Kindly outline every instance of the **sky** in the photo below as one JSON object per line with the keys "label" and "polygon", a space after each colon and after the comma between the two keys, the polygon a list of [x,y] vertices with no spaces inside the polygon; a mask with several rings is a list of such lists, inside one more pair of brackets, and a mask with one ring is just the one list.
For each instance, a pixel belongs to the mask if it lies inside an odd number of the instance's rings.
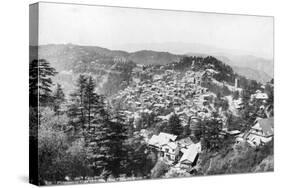
{"label": "sky", "polygon": [[[144,9],[136,9],[94,6],[66,4],[40,3],[39,8],[39,45],[48,44],[64,44],[69,43],[81,45],[88,45],[105,47],[111,49],[116,49],[120,48],[130,52],[136,50],[137,44],[145,44],[146,48],[149,48],[149,44],[165,45],[165,49],[169,50],[169,44],[174,44],[181,43],[206,45],[221,49],[239,50],[248,54],[268,58],[273,58],[273,17],[234,15],[225,14],[205,13],[179,11],[175,11]],[[171,52],[173,47],[171,46]]]}

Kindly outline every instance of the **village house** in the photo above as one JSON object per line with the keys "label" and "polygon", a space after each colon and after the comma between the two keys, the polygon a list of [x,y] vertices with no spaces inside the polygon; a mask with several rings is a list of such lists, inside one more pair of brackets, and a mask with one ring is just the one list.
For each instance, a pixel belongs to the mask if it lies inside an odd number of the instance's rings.
{"label": "village house", "polygon": [[199,142],[195,143],[188,137],[180,140],[176,140],[177,136],[170,134],[161,132],[159,135],[153,135],[149,141],[148,139],[148,146],[152,148],[159,152],[159,156],[164,158],[168,161],[174,163],[174,162],[178,162],[180,167],[184,167],[193,166],[198,158],[199,154],[201,151],[201,143]]}
{"label": "village house", "polygon": [[174,142],[169,142],[166,144],[162,145],[160,153],[160,156],[168,159],[169,160],[174,161],[176,160],[176,156],[178,152],[177,153],[178,145]]}
{"label": "village house", "polygon": [[253,147],[255,147],[263,145],[269,142],[273,139],[274,127],[273,128],[274,118],[272,117],[264,119],[260,118],[258,118],[254,123],[254,124],[251,129],[247,132],[243,134],[240,134],[236,139],[236,143],[238,144],[242,142],[246,142]]}
{"label": "village house", "polygon": [[264,144],[267,143],[272,140],[273,136],[274,129],[273,126],[274,120],[272,116],[271,118],[263,119],[258,119],[256,120],[254,125],[249,132],[246,138],[247,142],[252,146],[259,146]]}
{"label": "village house", "polygon": [[164,158],[172,162],[176,160],[176,158],[178,151],[178,146],[176,142],[175,141],[177,137],[178,136],[166,133],[161,132],[159,135],[153,135],[149,141],[148,142],[149,147],[153,148],[154,149],[159,152],[159,156]]}
{"label": "village house", "polygon": [[259,100],[263,100],[261,101],[265,100],[264,101],[268,100],[268,95],[267,94],[262,92],[261,90],[257,90],[256,93],[251,95],[251,100],[255,100],[253,99]]}
{"label": "village house", "polygon": [[160,135],[153,135],[149,141],[148,142],[149,146],[156,149],[160,151],[162,150],[162,146],[166,145],[171,142],[174,142],[176,140],[177,136],[175,135],[170,134],[161,132],[161,133],[158,134]]}
{"label": "village house", "polygon": [[194,166],[196,163],[199,156],[199,154],[201,151],[201,143],[199,142],[196,144],[194,144],[194,143],[190,145],[186,148],[183,148],[179,151],[183,154],[182,155],[180,158],[179,163],[180,167],[184,168],[187,167]]}

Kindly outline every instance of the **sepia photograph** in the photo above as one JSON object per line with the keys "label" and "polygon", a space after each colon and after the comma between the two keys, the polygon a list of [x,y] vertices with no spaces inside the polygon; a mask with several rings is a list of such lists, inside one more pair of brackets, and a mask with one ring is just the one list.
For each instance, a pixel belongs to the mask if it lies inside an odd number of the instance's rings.
{"label": "sepia photograph", "polygon": [[38,2],[29,6],[29,165],[30,173],[29,182],[36,185],[77,184],[207,176],[269,172],[274,172],[274,16],[229,14],[203,12],[122,7],[59,3]]}

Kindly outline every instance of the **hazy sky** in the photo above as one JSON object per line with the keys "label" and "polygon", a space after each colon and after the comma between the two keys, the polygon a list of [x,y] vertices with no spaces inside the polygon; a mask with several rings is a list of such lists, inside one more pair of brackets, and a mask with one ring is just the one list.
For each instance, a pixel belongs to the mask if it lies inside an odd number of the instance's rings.
{"label": "hazy sky", "polygon": [[[196,43],[226,49],[234,49],[244,51],[251,55],[255,55],[272,58],[273,56],[273,17],[244,16],[238,15],[214,14],[207,14],[179,11],[170,11],[143,9],[134,9],[93,6],[62,4],[41,3],[39,7],[40,16],[39,17],[39,45],[53,43],[57,44],[64,43],[70,43],[84,45],[91,45],[105,47],[112,49],[118,48],[118,46],[122,46],[126,49],[126,44],[165,43],[169,42],[192,43]],[[130,45],[127,45],[127,51],[131,51],[135,49],[130,49]]]}

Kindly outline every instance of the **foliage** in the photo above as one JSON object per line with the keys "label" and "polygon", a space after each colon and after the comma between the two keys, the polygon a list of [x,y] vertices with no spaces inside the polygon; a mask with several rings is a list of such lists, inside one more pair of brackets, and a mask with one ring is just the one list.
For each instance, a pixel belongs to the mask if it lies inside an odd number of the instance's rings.
{"label": "foliage", "polygon": [[223,98],[222,99],[219,95],[215,100],[214,102],[214,106],[218,109],[221,107],[223,111],[227,111],[229,107],[229,104],[227,99]]}
{"label": "foliage", "polygon": [[44,120],[45,116],[50,113],[42,113],[43,115],[41,117],[42,120],[39,126],[38,135],[38,143],[39,173],[39,179],[43,181],[50,181],[55,182],[60,180],[64,180],[65,175],[68,173],[68,164],[66,156],[66,151],[68,147],[66,134],[62,131],[57,130],[55,125],[50,126],[50,122]]}
{"label": "foliage", "polygon": [[43,59],[37,59],[39,60],[34,60],[30,62],[29,67],[29,92],[31,101],[30,102],[31,105],[36,107],[37,106],[38,106],[37,100],[39,95],[40,106],[44,106],[48,104],[52,98],[51,93],[52,92],[51,88],[53,84],[51,77],[52,78],[57,73],[54,68],[50,66],[50,64],[47,60]]}
{"label": "foliage", "polygon": [[171,64],[172,65],[167,67],[169,68],[173,68],[172,67],[177,70],[183,71],[191,68],[195,71],[205,70],[210,68],[216,70],[218,73],[214,75],[214,77],[217,81],[221,82],[225,81],[230,83],[234,83],[235,75],[232,69],[229,65],[227,65],[222,62],[211,56],[204,57],[186,56],[185,56],[178,62]]}
{"label": "foliage", "polygon": [[77,88],[75,92],[71,94],[71,98],[69,102],[68,109],[68,115],[70,118],[70,124],[73,128],[74,130],[74,134],[77,135],[81,136],[81,132],[85,127],[84,128],[86,121],[86,115],[84,107],[84,98],[86,85],[87,79],[84,75],[80,75],[77,81]]}
{"label": "foliage", "polygon": [[[30,110],[31,127],[30,131],[33,138],[33,144],[38,142],[39,162],[39,173],[40,183],[48,182],[65,181],[66,175],[72,179],[93,177],[97,176],[106,180],[110,177],[117,178],[121,176],[129,176],[149,178],[169,177],[190,175],[186,172],[180,173],[170,170],[169,166],[157,156],[158,152],[148,147],[146,142],[138,131],[144,128],[156,134],[162,131],[177,135],[182,139],[191,134],[190,123],[185,127],[181,125],[181,120],[177,114],[173,113],[174,109],[171,105],[155,113],[141,112],[134,122],[127,117],[125,112],[126,100],[119,99],[119,106],[114,103],[106,102],[104,95],[97,94],[97,85],[91,74],[81,75],[77,78],[76,88],[68,100],[60,84],[57,85],[54,91],[51,90],[53,84],[52,77],[57,73],[46,60],[35,60],[30,63],[30,95],[34,97],[39,94],[40,102],[40,109],[31,101]],[[227,86],[214,83],[208,78],[201,83],[201,87],[206,87],[218,97],[210,100],[217,111],[209,118],[200,120],[200,133],[203,152],[200,156],[201,160],[199,174],[218,174],[257,171],[263,169],[273,169],[270,156],[273,156],[273,143],[254,149],[244,145],[232,148],[235,139],[222,135],[221,111],[229,112],[229,103],[224,95],[233,95],[234,100],[240,96],[239,92],[232,93]],[[180,61],[163,66],[145,66],[142,70],[149,70],[156,67],[162,71],[166,68],[180,71],[191,70],[203,72],[208,69],[214,69],[216,73],[211,76],[219,82],[233,84],[234,78],[238,77],[241,85],[244,89],[241,95],[245,107],[238,112],[239,117],[228,115],[228,129],[248,130],[257,117],[264,117],[260,110],[261,102],[250,100],[250,96],[260,87],[260,83],[236,75],[231,68],[215,58],[210,57],[183,57]],[[103,92],[110,91],[106,95],[111,96],[117,90],[127,87],[131,80],[131,70],[135,65],[126,68],[117,62],[113,72],[109,71],[107,83],[103,85]],[[269,97],[268,104],[273,106],[273,80],[265,85],[265,91]],[[90,72],[94,69],[89,63],[83,62],[75,72]],[[164,122],[159,120],[156,115],[167,115],[172,113],[169,120]],[[120,71],[121,79],[115,79],[115,71]],[[36,127],[38,111],[39,110],[40,126]],[[144,73],[143,78],[150,78],[154,75]],[[108,63],[112,66],[112,59],[107,59]],[[263,162],[269,165],[265,168]],[[63,109],[66,104],[68,109]],[[37,128],[38,128],[38,141],[37,138]],[[135,130],[132,125],[137,126]],[[39,87],[39,92],[35,90]]]}
{"label": "foliage", "polygon": [[86,176],[88,176],[92,175],[92,171],[89,167],[89,162],[86,149],[85,147],[85,143],[82,139],[78,139],[71,143],[71,144],[67,150],[66,153],[68,157],[69,161],[69,174],[72,179],[73,179],[76,177],[83,177],[84,180]]}
{"label": "foliage", "polygon": [[[265,145],[257,148],[256,149],[252,148],[245,143],[240,144],[235,146],[234,149],[229,149],[216,155],[212,154],[205,153],[204,156],[201,156],[201,173],[210,175],[214,174],[218,174],[241,173],[247,173],[252,172],[259,168],[263,161],[265,159],[269,156],[273,156],[273,142],[270,142]],[[267,168],[269,171],[274,169],[272,168]]]}
{"label": "foliage", "polygon": [[272,78],[271,83],[267,83],[265,86],[265,94],[266,92],[268,96],[268,100],[267,101],[269,105],[274,105],[274,89],[272,83],[273,83],[273,79]]}
{"label": "foliage", "polygon": [[183,130],[183,128],[181,124],[181,120],[179,118],[177,114],[173,114],[169,119],[167,127],[164,131],[171,134],[178,135],[182,134]]}
{"label": "foliage", "polygon": [[133,136],[135,137],[128,138],[126,141],[126,145],[125,145],[127,152],[127,162],[125,170],[125,174],[128,176],[134,176],[138,177],[149,176],[151,170],[155,164],[157,159],[157,155],[153,151],[149,152],[147,145],[144,142],[142,137],[140,136]]}
{"label": "foliage", "polygon": [[61,110],[62,112],[61,106],[65,101],[65,95],[62,88],[60,84],[57,84],[56,88],[53,95],[53,101],[54,111],[56,115],[59,115],[60,113]]}
{"label": "foliage", "polygon": [[110,174],[117,178],[124,170],[128,161],[127,158],[127,150],[125,146],[125,141],[128,137],[128,127],[125,121],[125,116],[122,110],[118,109],[111,118],[109,122],[109,130],[107,134],[107,138],[110,142],[109,145],[109,151],[112,155],[110,159],[109,160],[108,169],[106,169],[112,173]]}
{"label": "foliage", "polygon": [[165,161],[159,160],[151,171],[151,178],[159,178],[165,175],[165,173],[169,170],[169,166],[164,162]]}
{"label": "foliage", "polygon": [[222,122],[219,120],[215,118],[211,119],[209,119],[202,122],[202,147],[208,150],[216,150],[220,149],[222,142],[222,138],[220,137],[220,133],[222,129]]}

